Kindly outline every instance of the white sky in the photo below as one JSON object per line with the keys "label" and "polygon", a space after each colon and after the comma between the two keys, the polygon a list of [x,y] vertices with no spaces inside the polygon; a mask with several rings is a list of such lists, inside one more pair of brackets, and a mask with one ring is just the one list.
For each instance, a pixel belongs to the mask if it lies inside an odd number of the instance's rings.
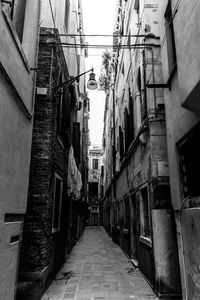
{"label": "white sky", "polygon": [[[114,21],[116,4],[116,0],[82,0],[83,14],[83,25],[85,34],[107,34],[112,35],[114,30]],[[89,122],[90,136],[91,144],[102,144],[103,124],[103,120],[105,100],[105,93],[100,91],[95,90],[95,91],[88,90],[88,96],[90,100],[90,117]],[[106,49],[88,49],[88,57],[86,60],[86,71],[94,67],[94,72],[96,75],[96,80],[98,80],[100,74],[101,68],[102,54]],[[105,37],[86,37],[86,41],[90,44],[112,44],[112,37],[109,38]],[[85,78],[88,80],[88,77]]]}

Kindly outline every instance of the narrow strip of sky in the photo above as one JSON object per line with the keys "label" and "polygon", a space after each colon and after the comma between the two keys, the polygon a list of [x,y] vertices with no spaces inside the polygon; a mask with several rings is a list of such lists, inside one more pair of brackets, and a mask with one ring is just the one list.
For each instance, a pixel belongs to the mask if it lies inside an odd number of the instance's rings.
{"label": "narrow strip of sky", "polygon": [[[116,0],[82,0],[83,14],[83,24],[85,34],[91,34],[104,35],[102,34],[112,35],[114,30],[114,23],[116,4]],[[91,101],[90,104],[90,118],[89,123],[91,144],[102,144],[103,125],[103,121],[105,98],[105,93],[98,91],[88,91],[88,95]],[[89,56],[86,60],[86,70],[91,68],[93,65],[95,72],[97,81],[101,71],[102,59],[102,54],[107,49],[88,49]],[[97,37],[86,37],[86,41],[90,44],[112,44],[112,37],[103,37],[99,36]]]}

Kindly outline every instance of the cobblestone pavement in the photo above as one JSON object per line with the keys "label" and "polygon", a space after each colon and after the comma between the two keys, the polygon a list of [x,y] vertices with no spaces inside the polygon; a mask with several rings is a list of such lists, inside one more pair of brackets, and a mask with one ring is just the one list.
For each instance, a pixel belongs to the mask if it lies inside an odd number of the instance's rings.
{"label": "cobblestone pavement", "polygon": [[86,227],[83,235],[73,249],[70,255],[53,282],[42,298],[42,300],[59,300],[63,299],[68,300],[139,300],[158,299],[149,285],[138,270],[133,267],[119,247],[111,240],[102,227]]}

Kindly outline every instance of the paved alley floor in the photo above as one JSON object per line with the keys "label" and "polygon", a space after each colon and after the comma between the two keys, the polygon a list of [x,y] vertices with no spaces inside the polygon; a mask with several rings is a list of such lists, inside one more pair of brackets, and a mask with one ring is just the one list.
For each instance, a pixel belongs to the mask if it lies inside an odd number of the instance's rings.
{"label": "paved alley floor", "polygon": [[67,300],[137,300],[158,299],[146,281],[138,270],[134,268],[122,251],[115,243],[114,244],[102,227],[86,227],[84,233],[77,244],[76,244],[67,260],[59,272],[51,285],[42,298],[42,300],[59,300],[63,299]]}

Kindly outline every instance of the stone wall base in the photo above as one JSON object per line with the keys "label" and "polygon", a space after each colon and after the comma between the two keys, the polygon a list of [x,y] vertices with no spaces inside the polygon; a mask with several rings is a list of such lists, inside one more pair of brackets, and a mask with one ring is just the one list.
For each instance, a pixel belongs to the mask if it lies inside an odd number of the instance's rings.
{"label": "stone wall base", "polygon": [[56,274],[61,267],[65,260],[65,250],[64,250],[57,256],[56,260],[42,270],[41,271],[29,272],[24,272],[19,274],[19,281],[17,285],[17,293],[16,300],[40,300],[42,296],[53,280]]}

